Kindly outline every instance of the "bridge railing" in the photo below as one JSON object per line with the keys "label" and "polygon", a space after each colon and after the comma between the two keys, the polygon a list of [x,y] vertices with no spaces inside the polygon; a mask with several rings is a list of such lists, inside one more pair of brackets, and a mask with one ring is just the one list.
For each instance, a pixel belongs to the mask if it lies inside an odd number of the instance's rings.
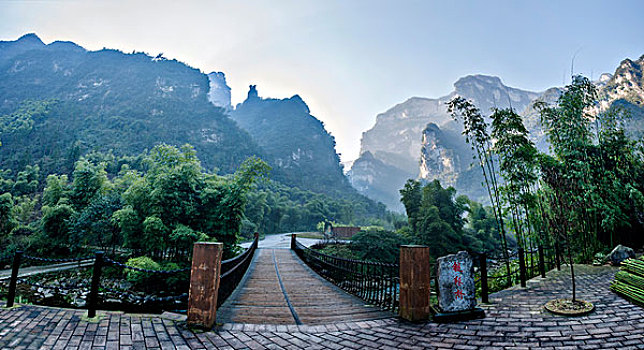
{"label": "bridge railing", "polygon": [[[8,289],[6,307],[12,307],[14,303],[19,285],[25,285],[29,288],[53,291],[67,290],[74,291],[79,295],[88,311],[88,317],[95,317],[97,309],[104,309],[128,311],[137,306],[154,304],[165,309],[183,309],[187,307],[190,268],[185,268],[170,270],[153,270],[127,265],[105,256],[104,252],[96,252],[94,256],[66,259],[54,259],[38,257],[18,251],[12,254],[0,257],[0,261],[5,263],[12,260],[12,271]],[[34,283],[34,276],[18,278],[20,270],[25,261],[54,264],[73,264],[83,268],[91,269],[91,279],[69,283],[57,280],[52,283]],[[230,295],[239,284],[246,272],[258,245],[258,234],[250,247],[236,257],[221,262],[217,307],[221,305]],[[135,291],[130,283],[121,283],[104,278],[105,273],[112,277],[119,276],[118,280],[125,281],[128,273],[132,271],[143,275],[146,282],[143,290]],[[185,281],[185,283],[174,283],[175,287],[167,290],[167,286],[173,284],[171,279]],[[37,272],[32,275],[50,274],[57,271]],[[122,302],[120,309],[116,302]]]}
{"label": "bridge railing", "polygon": [[258,245],[258,235],[256,235],[254,240],[250,247],[246,249],[243,253],[233,258],[221,262],[220,275],[220,282],[217,300],[217,307],[220,307],[227,299],[237,287],[243,278],[251,262]]}
{"label": "bridge railing", "polygon": [[546,272],[555,268],[561,270],[561,257],[558,244],[553,246],[541,246],[531,249],[526,250],[521,248],[505,257],[496,257],[490,256],[486,253],[474,253],[476,266],[479,268],[478,277],[475,282],[480,288],[482,302],[488,303],[489,298],[489,294],[512,286],[516,284],[526,287],[527,280],[540,275],[542,278],[546,278]]}
{"label": "bridge railing", "polygon": [[324,254],[306,247],[296,240],[293,248],[298,256],[311,268],[326,279],[344,290],[361,298],[369,303],[391,311],[397,312],[399,305],[399,295],[400,291],[399,280],[399,264],[391,264],[340,258]]}

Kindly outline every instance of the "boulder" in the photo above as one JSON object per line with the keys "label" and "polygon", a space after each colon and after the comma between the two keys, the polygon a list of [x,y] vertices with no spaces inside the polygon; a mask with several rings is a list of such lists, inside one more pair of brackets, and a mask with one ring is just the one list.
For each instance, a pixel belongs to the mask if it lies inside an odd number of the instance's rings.
{"label": "boulder", "polygon": [[629,258],[635,258],[635,253],[633,249],[622,245],[617,245],[611,252],[607,257],[607,258],[613,265],[617,266],[621,264],[621,262]]}
{"label": "boulder", "polygon": [[473,263],[472,257],[466,251],[461,251],[456,254],[448,255],[437,259],[438,267],[438,304],[441,312],[453,312],[472,311],[476,306],[475,287]]}

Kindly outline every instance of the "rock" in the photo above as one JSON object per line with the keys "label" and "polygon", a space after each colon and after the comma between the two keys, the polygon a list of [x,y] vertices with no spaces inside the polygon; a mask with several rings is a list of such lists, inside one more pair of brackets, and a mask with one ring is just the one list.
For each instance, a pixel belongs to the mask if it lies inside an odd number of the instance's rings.
{"label": "rock", "polygon": [[617,266],[621,264],[621,262],[629,258],[635,258],[635,254],[634,249],[621,245],[616,246],[607,257],[607,258],[613,265]]}
{"label": "rock", "polygon": [[73,302],[72,304],[76,307],[80,308],[84,308],[86,305],[86,300],[81,298],[74,298]]}
{"label": "rock", "polygon": [[473,263],[472,257],[466,251],[461,252],[443,257],[438,258],[438,287],[439,309],[443,312],[454,312],[472,310],[476,307],[475,287]]}
{"label": "rock", "polygon": [[118,289],[123,290],[128,290],[132,288],[132,283],[131,283],[127,281],[120,281],[118,284]]}

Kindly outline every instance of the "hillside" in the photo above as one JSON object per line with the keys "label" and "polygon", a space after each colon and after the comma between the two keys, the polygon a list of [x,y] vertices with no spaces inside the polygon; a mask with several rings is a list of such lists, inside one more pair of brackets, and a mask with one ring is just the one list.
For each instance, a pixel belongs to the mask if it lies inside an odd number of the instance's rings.
{"label": "hillside", "polygon": [[[278,211],[273,212],[274,226],[262,225],[263,215],[253,214],[257,227],[278,230],[294,228],[309,230],[322,220],[344,220],[348,223],[361,224],[384,218],[386,214],[384,206],[361,195],[352,187],[342,172],[333,137],[326,132],[322,123],[310,114],[307,106],[297,95],[286,100],[264,99],[251,92],[248,100],[233,109],[224,73],[216,72],[207,75],[180,62],[138,52],[129,53],[108,49],[89,51],[71,42],[56,42],[46,45],[34,34],[28,34],[15,41],[0,41],[0,175],[12,182],[28,166],[38,165],[35,181],[42,187],[48,174],[71,174],[77,161],[83,156],[104,162],[111,177],[115,176],[124,162],[123,157],[137,157],[159,144],[178,146],[191,143],[206,171],[227,174],[233,173],[246,158],[257,155],[271,165],[271,186],[257,190],[276,202],[281,210],[290,206],[307,207],[301,210],[293,209],[289,217],[282,220]],[[313,210],[311,202],[324,204],[324,210]]]}
{"label": "hillside", "polygon": [[[462,129],[447,112],[446,102],[457,95],[472,99],[487,115],[493,107],[503,108],[512,106],[516,110],[524,111],[539,94],[506,86],[496,77],[481,75],[472,75],[461,78],[454,84],[454,91],[447,95],[436,99],[413,97],[377,116],[375,125],[369,130],[363,133],[361,143],[361,157],[356,161],[361,167],[353,166],[349,174],[353,185],[364,194],[378,193],[378,197],[370,197],[388,204],[390,209],[401,211],[399,187],[393,190],[391,184],[404,184],[408,178],[431,180],[438,177],[444,185],[455,186],[460,194],[465,194],[476,200],[483,200],[485,196],[479,185],[483,179],[477,171],[470,171],[472,155],[469,147],[460,133]],[[384,176],[392,179],[383,184],[377,179]],[[441,164],[450,164],[446,168]]]}
{"label": "hillside", "polygon": [[0,102],[1,128],[0,168],[21,169],[26,164],[38,164],[43,172],[69,172],[78,156],[89,151],[113,151],[117,155],[137,154],[160,143],[179,145],[190,142],[195,148],[207,169],[218,168],[221,172],[230,173],[247,157],[261,152],[249,135],[240,129],[226,115],[223,110],[208,102],[209,81],[205,74],[180,62],[134,52],[130,54],[108,49],[90,52],[70,42],[56,42],[46,45],[34,34],[27,34],[16,41],[0,42]]}
{"label": "hillside", "polygon": [[243,102],[237,105],[231,116],[240,126],[249,133],[265,152],[267,161],[273,168],[272,176],[275,180],[288,185],[310,190],[319,193],[331,194],[337,197],[342,197],[355,192],[342,172],[338,156],[335,150],[335,140],[325,129],[323,123],[310,114],[308,106],[298,95],[285,99],[267,99],[259,97],[256,87],[251,84],[247,99]]}
{"label": "hillside", "polygon": [[[480,184],[483,180],[480,171],[472,165],[472,153],[461,134],[461,127],[453,121],[447,112],[446,102],[457,95],[472,100],[484,115],[490,115],[492,108],[512,108],[523,116],[524,123],[530,132],[530,137],[540,151],[547,151],[549,147],[540,123],[540,116],[531,103],[538,99],[553,105],[561,93],[562,89],[554,87],[540,93],[532,92],[506,86],[498,77],[479,75],[469,75],[454,82],[454,92],[436,99],[413,97],[377,116],[375,125],[363,134],[361,142],[361,156],[354,164],[349,174],[353,185],[362,193],[385,203],[392,209],[401,210],[398,191],[392,184],[404,184],[408,177],[428,181],[439,179],[444,186],[454,186],[460,194],[465,194],[478,201],[486,201],[486,194]],[[596,84],[599,90],[601,111],[613,106],[621,107],[631,115],[625,126],[634,140],[644,137],[644,55],[637,60],[624,59],[613,74],[602,74]],[[381,182],[380,178],[388,178],[388,182]]]}

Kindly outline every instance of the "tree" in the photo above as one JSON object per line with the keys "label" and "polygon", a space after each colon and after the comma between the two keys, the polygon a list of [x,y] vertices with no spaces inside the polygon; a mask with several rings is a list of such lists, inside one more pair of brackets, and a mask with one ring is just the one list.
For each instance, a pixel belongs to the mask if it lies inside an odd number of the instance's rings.
{"label": "tree", "polygon": [[38,180],[40,176],[40,169],[36,164],[35,166],[27,165],[24,170],[18,173],[15,183],[13,185],[12,193],[17,196],[26,195],[34,193],[37,189],[39,184]]}
{"label": "tree", "polygon": [[4,193],[0,195],[0,236],[7,236],[16,225],[17,223],[12,209],[14,204],[12,196],[10,193]]}
{"label": "tree", "polygon": [[495,158],[492,148],[492,141],[488,132],[488,125],[485,120],[480,111],[473,103],[459,96],[457,96],[448,102],[448,111],[456,121],[462,120],[464,129],[463,134],[475,153],[484,178],[485,184],[496,221],[499,228],[499,235],[506,263],[506,269],[508,276],[510,273],[510,269],[508,248],[506,236],[506,231],[501,200],[501,193],[497,176],[495,162]]}
{"label": "tree", "polygon": [[73,237],[71,228],[70,221],[75,213],[74,209],[70,205],[64,204],[59,204],[53,207],[43,206],[43,216],[41,220],[42,231],[47,238],[50,244],[57,248],[62,248],[69,251],[78,246],[78,237]]}
{"label": "tree", "polygon": [[94,164],[85,159],[82,159],[77,162],[73,174],[73,181],[71,185],[69,196],[70,196],[71,204],[76,210],[81,211],[91,203],[97,197],[106,192],[108,185],[107,175],[103,164]]}
{"label": "tree", "polygon": [[415,180],[409,179],[405,184],[403,188],[399,191],[401,195],[401,200],[406,210],[407,215],[412,232],[417,232],[418,228],[418,224],[422,197],[421,186],[420,182]]}
{"label": "tree", "polygon": [[69,183],[67,175],[48,175],[46,181],[46,186],[43,192],[43,205],[50,206],[54,206],[59,203],[61,199],[69,199]]}
{"label": "tree", "polygon": [[399,258],[399,246],[407,243],[407,239],[400,235],[391,231],[374,228],[361,231],[352,237],[351,246],[351,250],[357,254],[357,258],[361,260],[366,260],[383,262],[388,263],[396,263]]}
{"label": "tree", "polygon": [[537,179],[536,168],[536,157],[538,152],[533,143],[528,137],[528,132],[523,123],[522,118],[511,109],[495,109],[491,116],[492,122],[492,138],[496,140],[492,148],[499,158],[499,169],[504,182],[500,187],[501,192],[507,203],[506,207],[510,213],[515,233],[520,246],[527,247],[526,238],[530,238],[532,231],[532,224],[530,219],[533,211],[534,197],[532,189]]}
{"label": "tree", "polygon": [[109,246],[114,250],[118,244],[122,244],[122,239],[119,228],[113,219],[114,213],[122,208],[121,199],[117,193],[105,195],[96,198],[76,216],[72,228],[78,237],[83,237],[83,240],[89,244],[96,244],[104,250],[107,250]]}
{"label": "tree", "polygon": [[637,175],[635,170],[642,161],[641,154],[636,156],[634,144],[627,139],[623,130],[618,126],[621,116],[614,110],[597,113],[597,90],[590,80],[582,76],[575,76],[559,98],[556,106],[549,106],[542,102],[536,103],[553,152],[553,156],[540,155],[540,165],[544,187],[542,193],[548,204],[545,214],[548,224],[556,239],[564,242],[571,271],[572,289],[572,301],[576,302],[576,288],[573,261],[577,252],[587,259],[593,255],[593,250],[598,247],[604,232],[609,232],[611,246],[613,242],[613,232],[620,226],[636,224],[637,214],[630,216],[629,212],[638,211],[629,208],[641,208],[641,185],[634,181]]}
{"label": "tree", "polygon": [[[493,245],[485,234],[470,234],[473,232],[464,230],[465,219],[463,219],[465,212],[470,210],[472,203],[466,196],[455,197],[457,193],[453,187],[443,188],[437,179],[423,186],[418,181],[409,180],[401,192],[403,202],[408,211],[408,217],[410,230],[408,234],[412,243],[425,245],[429,246],[431,256],[435,258],[465,249],[476,250],[480,247]],[[482,242],[479,237],[487,240]]]}

